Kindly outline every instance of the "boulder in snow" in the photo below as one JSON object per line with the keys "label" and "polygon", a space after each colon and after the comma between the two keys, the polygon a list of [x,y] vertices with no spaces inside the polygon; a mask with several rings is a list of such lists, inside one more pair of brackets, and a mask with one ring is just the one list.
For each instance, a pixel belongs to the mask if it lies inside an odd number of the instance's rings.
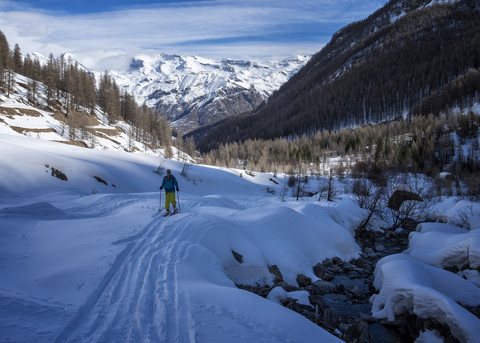
{"label": "boulder in snow", "polygon": [[398,210],[399,210],[404,201],[423,201],[421,197],[416,193],[410,191],[402,190],[396,190],[390,197],[388,202],[387,207],[397,211]]}

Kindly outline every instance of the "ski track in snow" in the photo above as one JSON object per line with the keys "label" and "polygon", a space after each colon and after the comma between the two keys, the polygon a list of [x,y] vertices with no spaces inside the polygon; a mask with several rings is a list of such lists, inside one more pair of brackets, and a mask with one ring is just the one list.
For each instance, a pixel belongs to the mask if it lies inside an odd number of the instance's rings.
{"label": "ski track in snow", "polygon": [[109,342],[132,341],[181,342],[195,342],[194,325],[190,312],[188,300],[179,287],[177,264],[184,258],[195,232],[189,224],[193,218],[193,214],[180,214],[172,218],[154,217],[141,233],[128,240],[123,240],[127,245],[124,251],[119,255],[99,286],[57,338],[55,342]]}

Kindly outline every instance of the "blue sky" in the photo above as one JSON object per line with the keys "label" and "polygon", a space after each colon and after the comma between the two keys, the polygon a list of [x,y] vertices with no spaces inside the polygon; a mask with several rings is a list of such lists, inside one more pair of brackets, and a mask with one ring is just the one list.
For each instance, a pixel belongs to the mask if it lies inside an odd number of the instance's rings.
{"label": "blue sky", "polygon": [[0,29],[6,36],[12,46],[18,42],[23,53],[39,52],[45,55],[52,53],[56,56],[66,52],[73,54],[79,61],[91,68],[98,70],[123,67],[135,55],[146,53],[170,53],[194,55],[210,58],[244,58],[255,59],[289,57],[299,54],[311,54],[320,50],[337,30],[351,22],[363,19],[385,4],[387,0],[305,0],[301,1],[283,0],[185,0],[177,1],[123,0],[0,0]]}

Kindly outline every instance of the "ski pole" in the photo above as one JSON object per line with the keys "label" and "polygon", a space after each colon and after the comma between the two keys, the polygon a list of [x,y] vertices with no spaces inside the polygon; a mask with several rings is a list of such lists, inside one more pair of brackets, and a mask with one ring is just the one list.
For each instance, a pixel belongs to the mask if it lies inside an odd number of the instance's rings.
{"label": "ski pole", "polygon": [[179,212],[181,212],[180,203],[179,195],[179,191],[177,191],[177,198],[178,204]]}
{"label": "ski pole", "polygon": [[162,191],[161,189],[159,193],[160,195],[160,204],[159,202],[160,206],[159,204],[159,210],[158,211],[160,212],[162,208],[162,201],[161,200],[162,196],[161,198]]}

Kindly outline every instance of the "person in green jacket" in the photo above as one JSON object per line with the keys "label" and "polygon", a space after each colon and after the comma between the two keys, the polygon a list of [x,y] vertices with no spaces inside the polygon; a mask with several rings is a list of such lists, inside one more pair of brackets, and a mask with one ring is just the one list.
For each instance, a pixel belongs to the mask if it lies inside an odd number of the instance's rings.
{"label": "person in green jacket", "polygon": [[168,214],[170,211],[170,204],[174,205],[173,206],[173,211],[177,211],[176,210],[175,189],[178,193],[179,190],[178,183],[176,179],[172,174],[171,176],[171,171],[172,170],[168,169],[167,174],[164,178],[161,186],[160,189],[161,191],[164,187],[165,189],[165,208]]}

